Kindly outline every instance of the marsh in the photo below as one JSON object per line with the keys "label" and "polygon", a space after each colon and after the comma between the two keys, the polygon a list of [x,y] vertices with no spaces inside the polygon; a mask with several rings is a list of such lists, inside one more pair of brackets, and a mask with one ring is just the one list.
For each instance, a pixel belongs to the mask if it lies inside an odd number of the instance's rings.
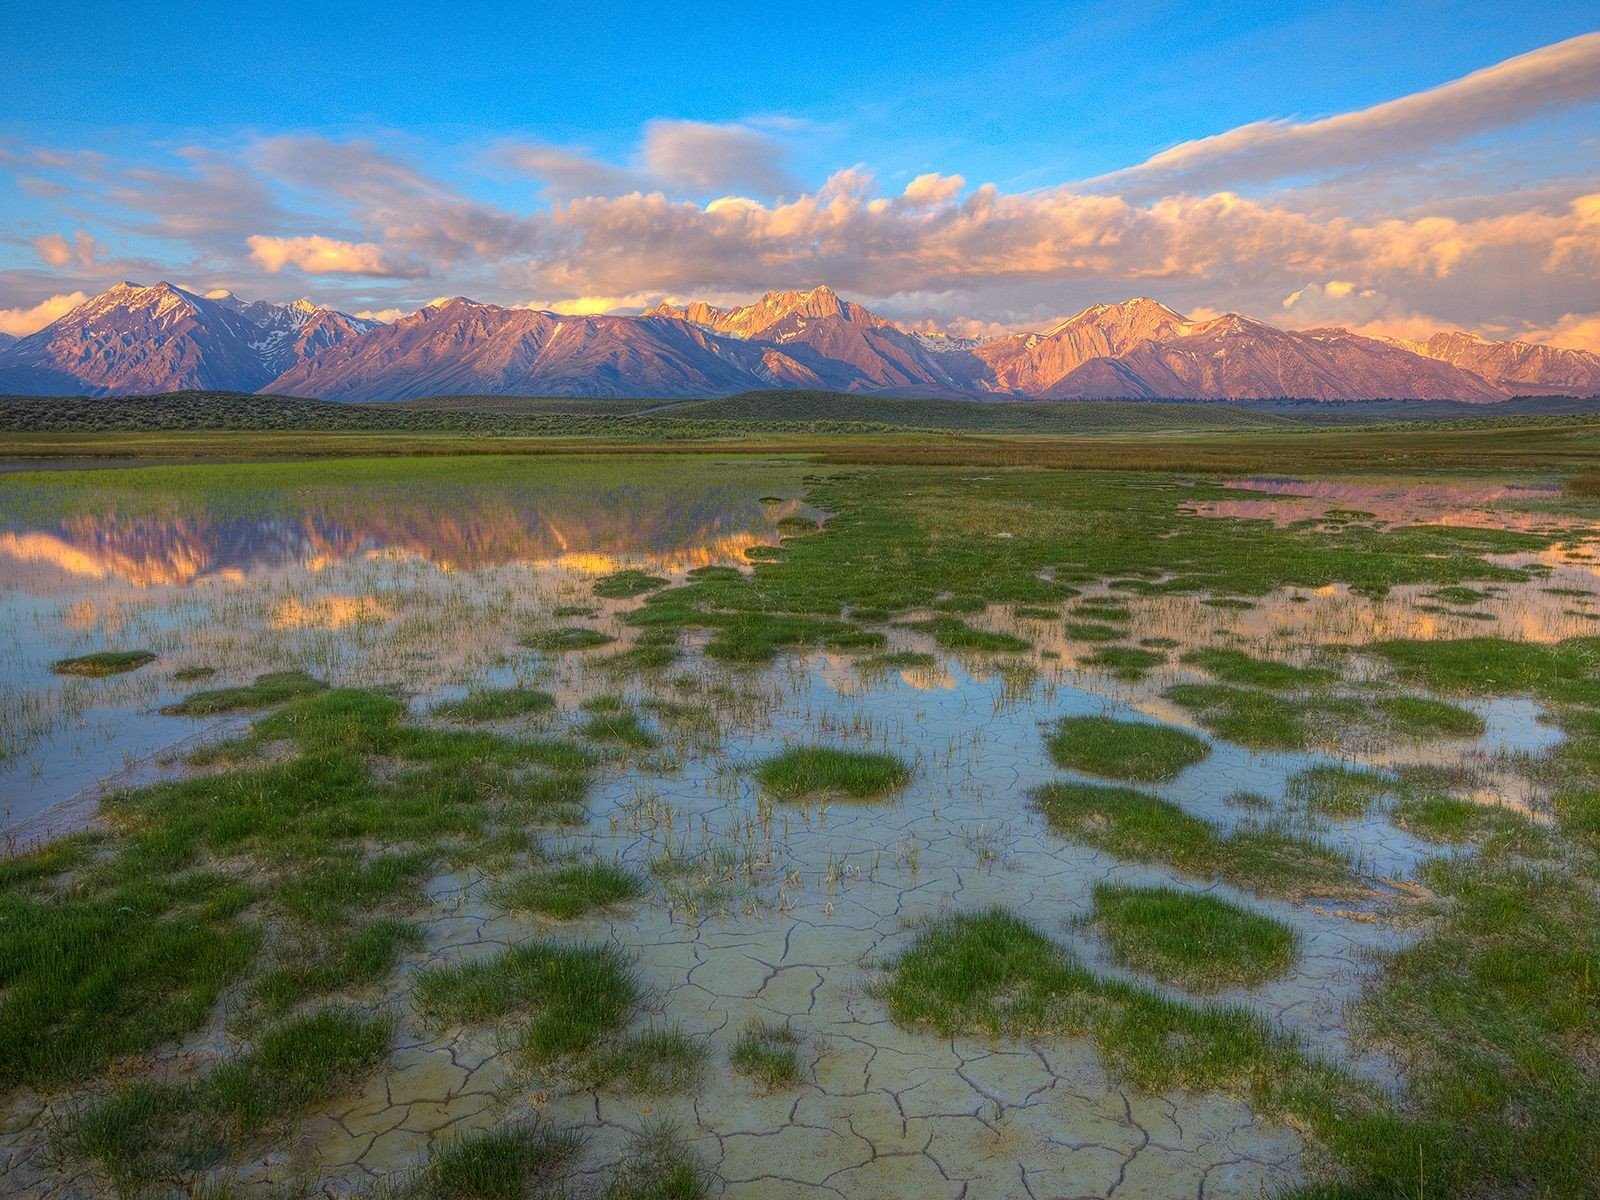
{"label": "marsh", "polygon": [[1590,1040],[1600,1011],[1600,629],[1600,507],[1547,475],[1252,478],[682,455],[361,459],[11,474],[0,479],[1,777],[11,849],[0,866],[0,1054],[6,1094],[0,1165],[8,1192],[49,1196],[166,1192],[515,1195],[561,1186],[628,1194],[627,1161],[655,1161],[691,1195],[1103,1195],[1118,1187],[1207,1196],[1576,1194],[1600,1171]]}

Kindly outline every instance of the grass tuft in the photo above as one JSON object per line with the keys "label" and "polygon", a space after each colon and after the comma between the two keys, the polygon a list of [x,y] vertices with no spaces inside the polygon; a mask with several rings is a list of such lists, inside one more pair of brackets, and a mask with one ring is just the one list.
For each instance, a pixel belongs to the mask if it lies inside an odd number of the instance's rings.
{"label": "grass tuft", "polygon": [[801,1037],[789,1024],[779,1024],[753,1019],[745,1028],[730,1053],[730,1062],[739,1073],[755,1078],[769,1091],[798,1083],[800,1076],[798,1049]]}
{"label": "grass tuft", "polygon": [[779,798],[791,798],[817,793],[838,793],[857,799],[868,799],[882,796],[905,786],[910,780],[911,770],[901,759],[886,753],[861,752],[821,746],[790,748],[762,763],[757,773],[761,786]]}
{"label": "grass tuft", "polygon": [[1298,954],[1298,939],[1291,927],[1216,896],[1169,887],[1135,887],[1101,882],[1095,886],[1093,921],[1121,964],[1192,992],[1205,993],[1228,987],[1255,987],[1292,969]]}
{"label": "grass tuft", "polygon": [[129,672],[156,660],[157,655],[147,650],[101,651],[75,657],[56,660],[52,665],[51,670],[57,674],[91,677],[101,677]]}
{"label": "grass tuft", "polygon": [[1170,780],[1187,768],[1204,760],[1211,753],[1208,743],[1192,734],[1169,726],[1146,722],[1121,721],[1105,717],[1076,717],[1060,720],[1047,745],[1052,759],[1059,766],[1097,776],[1135,782]]}
{"label": "grass tuft", "polygon": [[489,893],[490,902],[509,911],[534,912],[557,919],[568,919],[638,898],[645,893],[644,880],[636,873],[614,862],[592,861],[527,872],[496,885]]}

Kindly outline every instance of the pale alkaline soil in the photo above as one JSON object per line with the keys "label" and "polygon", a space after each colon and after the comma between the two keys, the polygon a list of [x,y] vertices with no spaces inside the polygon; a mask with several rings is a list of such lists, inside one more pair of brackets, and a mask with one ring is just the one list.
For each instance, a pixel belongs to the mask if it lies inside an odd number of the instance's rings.
{"label": "pale alkaline soil", "polygon": [[[948,589],[887,567],[879,584],[825,554],[871,523],[847,499],[873,472],[815,481],[796,463],[672,460],[267,467],[259,484],[195,484],[184,468],[125,473],[122,494],[13,480],[0,495],[0,785],[9,814],[8,923],[0,923],[0,1026],[18,1021],[33,962],[14,930],[150,836],[137,789],[195,775],[209,781],[181,803],[208,806],[238,773],[292,768],[321,754],[366,753],[381,784],[426,761],[493,791],[548,768],[570,783],[554,807],[500,805],[484,830],[427,820],[471,800],[443,780],[400,838],[380,816],[334,836],[347,864],[411,854],[413,881],[329,908],[335,940],[368,916],[404,923],[383,960],[268,1003],[262,976],[296,960],[287,896],[304,852],[284,830],[233,843],[213,827],[192,863],[259,892],[205,917],[259,938],[188,1027],[88,1062],[11,1071],[0,1129],[0,1190],[7,1194],[452,1195],[990,1196],[1567,1195],[1591,1181],[1596,996],[1591,833],[1564,794],[1578,776],[1560,725],[1590,720],[1600,525],[1542,480],[1269,483],[1270,499],[1169,477],[1105,477],[1106,506],[1148,505],[1153,565],[1091,546],[1109,534],[1045,473],[922,471],[873,494],[950,563]],[[371,1053],[199,1137],[209,1080],[228,1064],[261,1064],[271,1022],[331,1009],[390,1020]],[[544,944],[606,946],[636,983],[596,1042],[536,1051],[528,1024],[560,1009],[557,972],[515,995],[437,972]],[[1514,945],[1479,976],[1450,977],[1493,932],[1448,924],[1480,895],[1450,873],[1483,869],[1550,881],[1552,915],[1537,930],[1563,945],[1547,979],[1524,978]],[[202,717],[162,714],[192,693],[284,671],[400,698],[405,712],[344,735],[318,726],[344,692]],[[1489,645],[1469,687],[1382,643],[1496,638],[1566,656],[1532,666]],[[1435,521],[1488,539],[1409,548],[1395,583],[1373,586],[1373,547]],[[93,1142],[85,1122],[145,1080],[177,1086],[112,1139]],[[1232,521],[1246,568],[1213,586],[1170,589],[1221,543],[1196,543]],[[52,663],[104,650],[149,650],[155,661],[97,678],[52,673]],[[1484,1057],[1473,1095],[1504,1096],[1505,1113],[1461,1109],[1452,1042]],[[456,1177],[463,1137],[487,1129],[525,1150]],[[392,723],[491,739],[407,749]],[[682,1169],[627,1176],[643,1135]],[[583,1141],[529,1145],[528,1119]],[[1546,915],[1524,887],[1505,922]],[[538,767],[494,767],[537,739]],[[1447,1148],[1441,1125],[1490,1149]],[[70,1013],[31,1036],[69,1037]],[[110,984],[93,1002],[138,1007]]]}

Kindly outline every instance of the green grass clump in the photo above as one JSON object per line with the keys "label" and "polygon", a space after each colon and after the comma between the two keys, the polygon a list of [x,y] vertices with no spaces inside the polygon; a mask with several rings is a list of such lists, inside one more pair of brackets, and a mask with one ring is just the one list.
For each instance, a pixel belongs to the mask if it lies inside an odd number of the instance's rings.
{"label": "green grass clump", "polygon": [[1064,626],[1065,635],[1070,639],[1089,642],[1105,642],[1116,641],[1125,636],[1125,631],[1115,626],[1091,621],[1067,621]]}
{"label": "green grass clump", "polygon": [[670,666],[679,659],[678,630],[668,627],[643,629],[632,645],[601,660],[600,665],[607,670],[620,672],[639,671],[660,671]]}
{"label": "green grass clump", "polygon": [[912,770],[901,759],[886,753],[860,752],[822,746],[791,747],[762,763],[756,775],[763,788],[782,799],[820,793],[842,794],[855,799],[875,798],[899,789],[909,782]]}
{"label": "green grass clump", "polygon": [[59,1153],[95,1162],[120,1190],[137,1191],[158,1179],[204,1170],[229,1150],[243,1147],[284,1118],[335,1095],[386,1059],[395,1029],[391,1017],[370,1017],[344,1009],[324,1009],[283,1021],[264,1032],[253,1049],[237,1057],[223,1060],[189,1085],[140,1081],[122,1086],[74,1113],[55,1140]]}
{"label": "green grass clump", "polygon": [[491,958],[430,968],[418,974],[413,994],[419,1009],[431,1019],[446,1024],[480,1023],[519,1014],[528,1020],[522,1041],[522,1052],[532,1065],[542,1066],[592,1051],[622,1028],[640,997],[639,983],[620,950],[613,945],[527,942]]}
{"label": "green grass clump", "polygon": [[1083,660],[1084,664],[1106,669],[1119,678],[1132,681],[1142,678],[1152,668],[1165,662],[1167,657],[1165,653],[1140,647],[1116,645],[1102,646]]}
{"label": "green grass clump", "polygon": [[1222,684],[1178,684],[1163,693],[1165,697],[1193,711],[1198,722],[1209,731],[1231,742],[1257,748],[1293,750],[1308,747],[1324,728],[1361,719],[1364,706],[1358,701],[1337,697],[1292,699],[1263,690]]}
{"label": "green grass clump", "polygon": [[757,1079],[768,1091],[797,1083],[800,1077],[798,1048],[802,1038],[789,1024],[777,1024],[754,1019],[749,1022],[730,1052],[730,1062],[739,1073]]}
{"label": "green grass clump", "polygon": [[821,527],[819,522],[811,518],[797,515],[792,515],[781,518],[776,522],[775,527],[780,533],[786,536],[792,536],[808,534],[817,532]]}
{"label": "green grass clump", "polygon": [[1286,786],[1286,797],[1313,812],[1325,815],[1350,819],[1361,818],[1379,801],[1397,796],[1401,787],[1396,779],[1378,771],[1335,764],[1317,764],[1302,770],[1288,779]]}
{"label": "green grass clump", "polygon": [[714,623],[715,633],[703,650],[712,659],[738,664],[760,664],[769,662],[784,650],[809,648],[851,650],[874,649],[885,644],[884,635],[843,621],[794,615],[750,612],[723,616]]}
{"label": "green grass clump", "polygon": [[995,652],[1014,652],[1028,649],[1031,643],[1013,635],[977,629],[956,617],[942,616],[908,623],[906,627],[927,633],[932,636],[936,644],[943,649],[955,651]]}
{"label": "green grass clump", "polygon": [[51,668],[54,673],[59,674],[92,677],[100,677],[129,672],[154,661],[158,655],[146,650],[102,651],[75,657],[56,660]]}
{"label": "green grass clump", "polygon": [[608,644],[614,641],[613,637],[591,628],[582,626],[569,626],[535,631],[522,638],[522,645],[544,653],[556,653],[589,649]]}
{"label": "green grass clump", "polygon": [[490,902],[511,911],[534,912],[557,919],[567,919],[638,898],[645,893],[644,881],[639,875],[615,862],[589,861],[528,872],[496,885],[489,894]]}
{"label": "green grass clump", "polygon": [[586,1087],[624,1088],[634,1093],[656,1095],[683,1092],[697,1085],[703,1076],[708,1055],[705,1040],[692,1038],[676,1027],[642,1032],[608,1044],[591,1057],[581,1080]]}
{"label": "green grass clump", "polygon": [[583,707],[590,717],[578,727],[578,732],[583,736],[594,741],[615,743],[635,749],[644,749],[657,745],[659,740],[654,732],[646,725],[635,711],[619,698],[601,696],[585,702]]}
{"label": "green grass clump", "polygon": [[1169,800],[1129,788],[1059,782],[1037,788],[1033,798],[1054,831],[1131,861],[1163,863],[1201,879],[1221,878],[1240,887],[1268,894],[1346,896],[1360,892],[1346,859],[1333,848],[1271,828],[1241,828],[1227,834]]}
{"label": "green grass clump", "polygon": [[1441,693],[1499,695],[1530,693],[1560,702],[1591,705],[1600,704],[1600,638],[1572,638],[1551,645],[1486,637],[1448,640],[1394,640],[1374,643],[1366,649],[1390,662],[1398,679]]}
{"label": "green grass clump", "polygon": [[1453,605],[1470,606],[1486,598],[1486,593],[1466,586],[1456,585],[1436,589],[1425,593],[1430,597]]}
{"label": "green grass clump", "polygon": [[[252,888],[235,879],[206,871],[146,872],[130,864],[130,870],[91,872],[58,891],[39,892],[13,884],[0,893],[0,1088],[53,1086],[98,1069],[115,1057],[149,1050],[192,1029],[210,1014],[221,994],[251,963],[262,935],[241,917],[253,897]],[[22,879],[21,863],[7,864],[13,880]]]}
{"label": "green grass clump", "polygon": [[938,667],[938,657],[927,652],[905,651],[869,655],[856,660],[856,668],[864,673],[881,673],[891,671],[916,670],[925,670]]}
{"label": "green grass clump", "polygon": [[593,588],[595,595],[604,599],[624,599],[636,597],[668,586],[668,579],[643,570],[630,568],[599,577],[594,581]]}
{"label": "green grass clump", "polygon": [[1054,620],[1060,615],[1056,609],[1030,605],[1013,605],[1011,611],[1013,616],[1020,619],[1033,620]]}
{"label": "green grass clump", "polygon": [[251,711],[274,706],[324,690],[327,685],[299,671],[286,671],[258,675],[252,684],[197,692],[162,711],[171,715],[202,716],[241,711]]}
{"label": "green grass clump", "polygon": [[1052,760],[1059,766],[1106,778],[1142,782],[1173,779],[1183,770],[1206,759],[1211,748],[1203,739],[1174,727],[1148,722],[1121,721],[1105,717],[1074,717],[1061,720],[1047,743]]}
{"label": "green grass clump", "polygon": [[191,666],[177,669],[171,673],[171,678],[179,682],[195,682],[213,677],[217,672],[217,668],[208,666]]}
{"label": "green grass clump", "polygon": [[552,1130],[535,1116],[494,1128],[453,1135],[433,1148],[424,1167],[394,1193],[404,1200],[522,1200],[531,1195],[544,1195],[556,1176],[571,1164],[583,1146],[583,1137],[574,1131]]}
{"label": "green grass clump", "polygon": [[1073,617],[1084,621],[1123,624],[1132,620],[1132,612],[1127,606],[1083,600],[1072,608]]}
{"label": "green grass clump", "polygon": [[1440,700],[1426,697],[1402,696],[1379,699],[1375,707],[1383,716],[1385,726],[1397,736],[1420,739],[1436,737],[1473,738],[1482,736],[1486,728],[1484,720],[1474,711]]}
{"label": "green grass clump", "polygon": [[1280,691],[1320,686],[1337,677],[1335,672],[1320,668],[1297,667],[1287,663],[1257,658],[1239,650],[1219,647],[1209,647],[1185,653],[1181,658],[1184,663],[1197,666],[1224,683]]}
{"label": "green grass clump", "polygon": [[554,710],[555,698],[548,693],[532,688],[514,686],[502,688],[474,688],[464,697],[435,706],[432,711],[433,715],[455,721],[472,722],[505,720]]}
{"label": "green grass clump", "polygon": [[622,1163],[608,1182],[602,1194],[602,1200],[702,1200],[710,1190],[710,1176],[697,1156],[684,1145],[673,1127],[648,1125],[630,1144]]}
{"label": "green grass clump", "polygon": [[1218,897],[1170,887],[1141,888],[1100,882],[1093,890],[1093,921],[1120,964],[1193,992],[1209,992],[1232,986],[1254,987],[1288,972],[1298,955],[1298,938],[1289,926]]}
{"label": "green grass clump", "polygon": [[267,1013],[280,1016],[308,997],[348,990],[388,978],[402,954],[423,949],[424,933],[417,925],[393,918],[379,918],[327,938],[298,940],[283,962],[263,972],[255,987],[255,997]]}

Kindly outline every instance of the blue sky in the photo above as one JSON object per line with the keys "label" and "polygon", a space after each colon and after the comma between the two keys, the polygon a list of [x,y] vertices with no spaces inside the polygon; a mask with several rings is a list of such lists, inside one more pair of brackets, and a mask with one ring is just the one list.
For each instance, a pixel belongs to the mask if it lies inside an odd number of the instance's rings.
{"label": "blue sky", "polygon": [[[237,8],[167,3],[134,16],[124,5],[34,5],[11,16],[0,74],[0,328],[17,331],[69,297],[130,273],[278,298],[303,293],[350,308],[390,312],[458,291],[501,302],[627,309],[664,296],[744,297],[765,287],[829,281],[900,316],[941,325],[1028,325],[1094,300],[1148,291],[1186,307],[1416,331],[1428,323],[1582,336],[1600,305],[1585,197],[1600,193],[1600,53],[1568,42],[1600,26],[1591,4],[1061,5],[473,5],[460,14],[357,4]],[[1228,145],[1183,152],[1174,170],[1147,164],[1170,148],[1242,130]],[[1438,102],[1371,111],[1443,87]],[[1458,84],[1508,61],[1500,76]],[[1353,113],[1349,128],[1316,122]]]}

